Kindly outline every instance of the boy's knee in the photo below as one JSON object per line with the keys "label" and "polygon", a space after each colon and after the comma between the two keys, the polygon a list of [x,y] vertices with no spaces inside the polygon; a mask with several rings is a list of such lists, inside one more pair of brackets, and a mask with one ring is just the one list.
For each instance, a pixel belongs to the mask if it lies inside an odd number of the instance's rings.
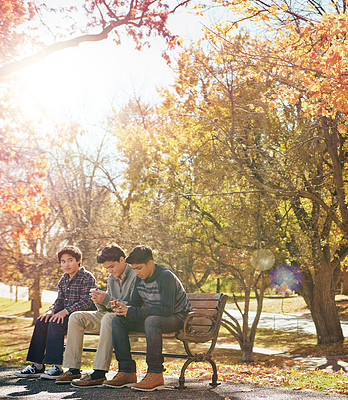
{"label": "boy's knee", "polygon": [[115,316],[113,314],[109,313],[108,313],[104,315],[103,316],[101,320],[101,325],[104,326],[111,326],[112,321]]}
{"label": "boy's knee", "polygon": [[79,326],[84,328],[85,326],[88,322],[86,315],[82,312],[76,311],[77,312],[73,312],[69,317],[68,323],[70,327],[73,326]]}
{"label": "boy's knee", "polygon": [[150,316],[146,318],[144,324],[145,332],[149,329],[161,329],[161,317],[157,316]]}
{"label": "boy's knee", "polygon": [[124,323],[123,319],[117,315],[113,317],[111,322],[112,328],[113,330],[118,329],[121,327],[123,327]]}
{"label": "boy's knee", "polygon": [[55,332],[58,331],[58,332],[62,330],[63,328],[64,330],[63,324],[61,323],[59,323],[55,321],[50,321],[48,324],[48,332],[53,332],[51,331]]}
{"label": "boy's knee", "polygon": [[48,328],[49,324],[49,322],[44,320],[37,319],[35,322],[35,328],[41,330],[46,330]]}
{"label": "boy's knee", "polygon": [[81,320],[81,314],[80,316],[78,312],[77,312],[75,312],[71,314],[69,318],[69,324],[75,324],[80,322]]}

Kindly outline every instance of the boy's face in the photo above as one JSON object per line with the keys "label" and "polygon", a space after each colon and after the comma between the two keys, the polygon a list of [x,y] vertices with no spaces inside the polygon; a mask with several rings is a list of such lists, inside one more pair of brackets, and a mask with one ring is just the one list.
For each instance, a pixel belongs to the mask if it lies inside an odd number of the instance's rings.
{"label": "boy's face", "polygon": [[102,264],[104,268],[108,269],[108,272],[114,276],[116,278],[120,278],[120,276],[124,273],[126,265],[125,258],[121,256],[119,261],[106,261]]}
{"label": "boy's face", "polygon": [[69,254],[63,254],[61,258],[60,263],[62,267],[64,272],[69,274],[70,278],[72,278],[78,271],[80,266],[78,261],[72,256]]}
{"label": "boy's face", "polygon": [[131,266],[134,271],[139,278],[144,280],[147,278],[151,277],[154,272],[155,268],[155,265],[153,260],[151,260],[146,263],[138,264],[132,264]]}

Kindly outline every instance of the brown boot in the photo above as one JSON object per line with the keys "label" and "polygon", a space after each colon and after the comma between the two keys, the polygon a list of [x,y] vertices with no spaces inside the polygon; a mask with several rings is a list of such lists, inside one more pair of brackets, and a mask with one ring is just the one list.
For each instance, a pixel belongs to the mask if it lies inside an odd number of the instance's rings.
{"label": "brown boot", "polygon": [[147,373],[145,377],[143,378],[141,382],[137,383],[132,386],[133,389],[144,391],[152,391],[160,389],[164,389],[164,382],[163,373]]}
{"label": "brown boot", "polygon": [[131,387],[135,382],[136,385],[137,379],[136,372],[132,373],[118,372],[113,379],[109,380],[104,380],[103,385],[104,386],[106,386],[114,388]]}

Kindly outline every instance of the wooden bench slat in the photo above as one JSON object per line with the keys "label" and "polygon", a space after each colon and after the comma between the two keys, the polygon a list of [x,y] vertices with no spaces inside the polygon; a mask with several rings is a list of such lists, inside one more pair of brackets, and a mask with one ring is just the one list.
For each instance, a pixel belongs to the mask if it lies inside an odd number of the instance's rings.
{"label": "wooden bench slat", "polygon": [[190,322],[190,326],[202,325],[206,326],[210,326],[214,323],[208,318],[200,317],[193,317]]}
{"label": "wooden bench slat", "polygon": [[203,333],[208,333],[210,331],[211,325],[192,325],[193,332],[198,332],[202,334]]}
{"label": "wooden bench slat", "polygon": [[[132,331],[128,333],[130,337],[134,337],[145,338],[145,333],[143,332],[136,332]],[[164,333],[162,334],[163,338],[175,338],[175,332],[171,333]]]}
{"label": "wooden bench slat", "polygon": [[216,312],[217,310],[217,305],[212,307],[210,307],[206,305],[197,306],[193,304],[191,304],[193,312],[194,311],[200,312],[200,310],[206,311],[211,310]]}
{"label": "wooden bench slat", "polygon": [[199,299],[197,300],[207,299],[214,300],[212,299],[219,301],[221,297],[221,293],[187,293],[187,296],[189,300]]}
{"label": "wooden bench slat", "polygon": [[193,309],[193,312],[198,312],[196,313],[207,315],[211,317],[215,317],[217,314],[217,309]]}

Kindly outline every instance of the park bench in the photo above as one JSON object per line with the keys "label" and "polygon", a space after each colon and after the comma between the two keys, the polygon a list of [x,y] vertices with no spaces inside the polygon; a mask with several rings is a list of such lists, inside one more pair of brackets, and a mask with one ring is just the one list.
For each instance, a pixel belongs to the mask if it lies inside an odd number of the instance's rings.
{"label": "park bench", "polygon": [[[187,295],[192,307],[192,311],[187,316],[184,322],[183,328],[178,332],[170,334],[163,334],[163,339],[175,339],[179,340],[183,343],[186,354],[163,353],[164,357],[177,358],[182,358],[186,360],[181,369],[178,389],[185,389],[185,372],[188,366],[193,362],[209,362],[213,370],[211,386],[216,388],[218,377],[216,363],[212,358],[212,354],[216,344],[221,323],[222,316],[228,296],[220,293],[188,293]],[[202,352],[196,353],[191,350],[191,345],[196,344],[201,344],[211,342],[207,350]],[[133,338],[145,337],[144,333],[134,332],[130,332],[129,337]],[[135,355],[145,355],[146,351],[132,351],[131,353]],[[88,348],[84,347],[84,351],[96,352],[96,348]],[[84,334],[91,334],[87,332]]]}

